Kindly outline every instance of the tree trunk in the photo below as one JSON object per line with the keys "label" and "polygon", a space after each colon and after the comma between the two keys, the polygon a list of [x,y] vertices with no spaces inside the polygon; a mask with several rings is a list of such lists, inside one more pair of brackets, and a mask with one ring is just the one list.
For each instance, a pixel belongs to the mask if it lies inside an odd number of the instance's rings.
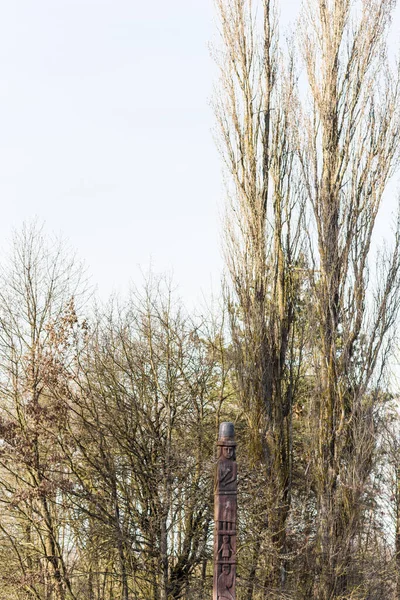
{"label": "tree trunk", "polygon": [[160,569],[160,600],[168,600],[168,585],[169,581],[168,576],[168,550],[167,527],[167,520],[164,515],[161,520],[160,529]]}

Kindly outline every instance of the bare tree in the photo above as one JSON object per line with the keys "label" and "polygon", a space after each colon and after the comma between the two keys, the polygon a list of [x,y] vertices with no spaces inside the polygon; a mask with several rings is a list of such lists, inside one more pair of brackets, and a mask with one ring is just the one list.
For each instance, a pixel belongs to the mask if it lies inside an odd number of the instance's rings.
{"label": "bare tree", "polygon": [[297,144],[311,217],[309,233],[314,314],[314,354],[313,375],[315,384],[310,442],[313,446],[313,467],[318,519],[316,557],[318,563],[313,597],[323,600],[345,596],[349,590],[347,570],[352,554],[352,545],[363,514],[362,499],[371,471],[374,446],[374,411],[382,396],[379,390],[392,339],[392,327],[398,314],[400,285],[399,258],[400,228],[397,220],[394,229],[393,247],[379,256],[374,272],[373,241],[376,221],[388,182],[398,166],[400,145],[399,96],[399,68],[391,65],[387,52],[386,36],[394,6],[392,0],[366,0],[361,3],[338,0],[331,2],[311,0],[303,10],[300,23],[301,48],[308,82],[308,94],[298,119]]}
{"label": "bare tree", "polygon": [[212,457],[216,415],[224,399],[226,374],[221,360],[217,336],[209,336],[206,327],[193,322],[173,300],[172,291],[158,283],[150,284],[143,293],[135,292],[124,307],[115,303],[91,325],[90,340],[81,354],[77,372],[70,384],[70,393],[65,396],[71,418],[61,444],[71,483],[68,493],[71,503],[80,516],[76,533],[83,555],[87,557],[86,546],[93,544],[80,524],[85,521],[102,545],[96,544],[97,564],[93,564],[93,581],[98,580],[95,572],[104,572],[107,564],[112,575],[109,579],[113,597],[128,600],[132,597],[166,600],[190,597],[190,587],[195,576],[199,580],[208,567],[212,509]]}
{"label": "bare tree", "polygon": [[[254,464],[262,464],[267,486],[264,527],[269,533],[270,539],[266,589],[284,586],[286,578],[285,559],[287,552],[286,525],[291,499],[292,465],[292,408],[301,369],[301,333],[296,327],[296,312],[302,285],[301,272],[305,265],[302,255],[302,193],[291,125],[295,91],[295,75],[292,61],[284,65],[278,46],[278,29],[276,15],[269,0],[253,3],[246,0],[217,0],[221,26],[222,48],[215,53],[221,74],[221,83],[215,99],[215,110],[218,127],[218,142],[226,168],[227,192],[229,200],[225,225],[225,253],[230,282],[227,293],[234,349],[236,381],[241,406],[248,424],[251,439]],[[257,567],[261,537],[255,540],[253,572]],[[251,577],[247,597],[252,598]]]}
{"label": "bare tree", "polygon": [[29,598],[64,600],[68,597],[74,598],[67,564],[68,547],[62,503],[57,502],[58,492],[59,462],[52,440],[63,418],[63,412],[49,392],[48,382],[51,375],[50,353],[51,341],[51,324],[56,320],[62,321],[70,311],[71,303],[83,289],[82,271],[60,242],[49,243],[35,224],[23,228],[21,233],[15,234],[11,254],[0,274],[0,392],[1,396],[0,419],[1,441],[0,472],[0,501],[3,513],[7,514],[0,527],[2,539],[17,566],[16,571],[4,572],[4,577]]}

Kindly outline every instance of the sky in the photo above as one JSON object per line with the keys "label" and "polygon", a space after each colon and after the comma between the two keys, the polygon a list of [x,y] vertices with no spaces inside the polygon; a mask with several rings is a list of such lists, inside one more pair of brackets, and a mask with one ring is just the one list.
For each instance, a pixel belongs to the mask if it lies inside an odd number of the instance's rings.
{"label": "sky", "polygon": [[[224,197],[220,159],[215,148],[212,133],[214,123],[210,101],[217,74],[208,47],[217,36],[213,0],[15,0],[1,3],[0,16],[0,193],[1,197],[0,248],[6,247],[13,231],[34,218],[45,223],[46,232],[63,235],[85,263],[101,298],[106,299],[113,291],[125,293],[131,282],[139,284],[150,265],[154,272],[172,275],[181,296],[189,304],[218,291],[223,263],[220,237],[222,204]],[[282,0],[280,9],[285,24],[293,20],[299,7],[299,0]]]}

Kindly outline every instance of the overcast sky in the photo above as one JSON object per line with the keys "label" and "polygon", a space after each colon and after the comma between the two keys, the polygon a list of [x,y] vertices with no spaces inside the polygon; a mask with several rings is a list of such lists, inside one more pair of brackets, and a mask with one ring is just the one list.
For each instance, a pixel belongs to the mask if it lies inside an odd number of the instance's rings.
{"label": "overcast sky", "polygon": [[[139,282],[141,269],[146,270],[151,262],[156,272],[171,271],[184,299],[191,303],[213,287],[218,290],[222,265],[219,216],[223,195],[220,161],[212,139],[213,116],[209,104],[216,73],[207,47],[216,34],[213,0],[10,0],[2,2],[0,13],[0,190],[1,197],[0,234],[4,246],[14,228],[35,217],[46,222],[47,231],[63,234],[86,263],[103,299],[114,290],[126,291],[129,281]],[[293,18],[299,6],[298,0],[283,0],[280,7],[285,23]]]}

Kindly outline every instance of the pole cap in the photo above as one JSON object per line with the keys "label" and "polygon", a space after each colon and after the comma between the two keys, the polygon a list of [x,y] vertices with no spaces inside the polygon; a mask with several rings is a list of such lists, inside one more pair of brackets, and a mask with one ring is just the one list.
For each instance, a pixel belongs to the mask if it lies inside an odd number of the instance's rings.
{"label": "pole cap", "polygon": [[235,433],[234,424],[231,422],[221,422],[219,428],[219,433],[218,440],[217,444],[223,446],[223,445],[228,446],[236,446],[235,437]]}

